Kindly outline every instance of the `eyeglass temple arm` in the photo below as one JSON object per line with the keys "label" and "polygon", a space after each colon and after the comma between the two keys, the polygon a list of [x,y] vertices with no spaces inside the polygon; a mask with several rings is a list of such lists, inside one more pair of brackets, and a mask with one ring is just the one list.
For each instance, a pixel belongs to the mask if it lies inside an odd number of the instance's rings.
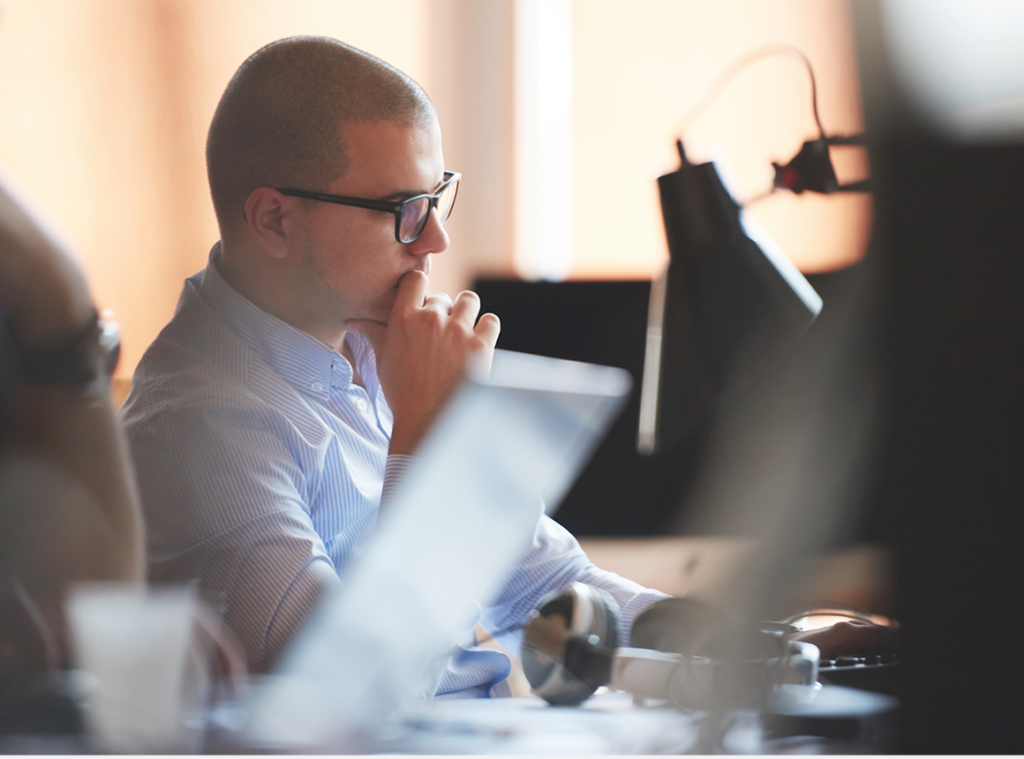
{"label": "eyeglass temple arm", "polygon": [[284,195],[347,205],[369,209],[395,213],[401,208],[405,201],[397,202],[377,201],[366,199],[320,193],[289,188],[276,188],[278,192]]}

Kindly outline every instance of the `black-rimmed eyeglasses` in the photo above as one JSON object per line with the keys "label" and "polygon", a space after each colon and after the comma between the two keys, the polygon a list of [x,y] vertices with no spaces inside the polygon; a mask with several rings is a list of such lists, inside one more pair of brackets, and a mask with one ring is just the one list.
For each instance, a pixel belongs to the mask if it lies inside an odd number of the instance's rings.
{"label": "black-rimmed eyeglasses", "polygon": [[414,196],[400,201],[374,200],[327,194],[288,188],[277,188],[277,191],[284,195],[391,213],[395,215],[395,237],[398,242],[405,244],[415,241],[422,233],[426,226],[432,209],[436,208],[440,222],[443,226],[450,216],[456,197],[461,173],[446,171],[442,182],[435,193]]}

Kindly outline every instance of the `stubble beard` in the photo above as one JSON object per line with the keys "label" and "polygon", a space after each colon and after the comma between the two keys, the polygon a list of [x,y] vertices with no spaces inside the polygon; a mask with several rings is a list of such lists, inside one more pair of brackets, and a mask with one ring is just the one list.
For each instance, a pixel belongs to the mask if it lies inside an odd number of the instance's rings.
{"label": "stubble beard", "polygon": [[333,327],[344,329],[346,320],[354,317],[349,311],[345,296],[339,292],[323,267],[312,245],[308,243],[304,251],[303,276],[305,284],[303,296],[307,299],[308,309],[318,311],[325,321],[329,321]]}
{"label": "stubble beard", "polygon": [[307,283],[306,294],[311,308],[315,308],[336,327],[344,330],[347,320],[357,319],[374,321],[386,325],[397,294],[397,285],[386,294],[387,303],[374,303],[363,305],[351,302],[348,296],[339,290],[339,285],[325,270],[312,245],[307,244],[304,254],[304,278]]}

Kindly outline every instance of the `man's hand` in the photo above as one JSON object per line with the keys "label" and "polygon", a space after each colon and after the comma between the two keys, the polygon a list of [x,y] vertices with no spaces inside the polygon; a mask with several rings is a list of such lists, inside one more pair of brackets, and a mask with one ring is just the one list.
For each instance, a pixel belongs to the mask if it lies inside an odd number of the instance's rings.
{"label": "man's hand", "polygon": [[412,454],[464,377],[470,356],[480,351],[484,365],[489,367],[500,328],[499,320],[494,314],[484,314],[474,328],[480,308],[479,296],[469,291],[460,292],[453,303],[447,295],[437,293],[426,298],[427,276],[419,271],[412,271],[403,276],[387,325],[367,320],[352,320],[346,325],[370,341],[376,355],[378,375],[385,395],[394,415],[394,425],[389,452],[393,454]]}
{"label": "man's hand", "polygon": [[896,652],[896,629],[888,626],[876,625],[859,620],[839,621],[831,626],[804,631],[793,635],[791,639],[814,644],[819,648],[822,660],[833,659],[843,656],[858,656],[887,654]]}

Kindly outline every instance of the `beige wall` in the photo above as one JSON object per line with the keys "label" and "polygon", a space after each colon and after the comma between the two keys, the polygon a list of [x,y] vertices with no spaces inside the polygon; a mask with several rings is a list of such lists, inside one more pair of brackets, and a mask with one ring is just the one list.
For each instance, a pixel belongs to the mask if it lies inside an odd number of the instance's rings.
{"label": "beige wall", "polygon": [[424,83],[435,105],[443,131],[445,160],[449,167],[463,173],[456,208],[447,226],[451,242],[449,251],[435,258],[430,283],[435,290],[453,293],[468,287],[478,273],[510,274],[512,268],[514,238],[513,195],[513,151],[514,137],[513,0],[430,0],[431,45],[429,81]]}
{"label": "beige wall", "polygon": [[[435,262],[434,289],[460,290],[479,272],[509,274],[514,270],[515,161],[514,0],[6,0],[0,11],[0,157],[76,238],[99,306],[115,310],[124,328],[124,352],[119,374],[129,377],[142,352],[172,313],[183,278],[202,267],[217,233],[206,187],[203,151],[206,128],[222,89],[240,62],[262,44],[287,35],[306,33],[335,36],[386,59],[419,80],[434,97],[442,120],[448,164],[466,175],[451,225],[452,248]],[[861,121],[846,0],[641,0],[574,0],[572,7],[573,124],[572,197],[565,199],[573,220],[573,277],[646,277],[664,261],[665,248],[653,181],[654,167],[669,168],[678,120],[723,67],[753,46],[785,39],[804,47],[817,69],[822,118],[831,132],[857,131]],[[789,58],[760,63],[737,78],[686,138],[696,158],[718,145],[729,156],[743,193],[754,193],[770,183],[770,160],[789,158],[811,133],[806,74]],[[866,233],[867,206],[862,198],[779,197],[758,204],[755,215],[798,264],[809,271],[830,268],[859,257]]]}
{"label": "beige wall", "polygon": [[223,87],[246,56],[267,42],[292,34],[323,34],[338,37],[392,62],[429,87],[427,2],[420,0],[288,0],[6,0],[0,21],[0,157],[76,238],[99,306],[115,310],[123,328],[123,357],[118,373],[129,377],[143,351],[172,314],[184,278],[201,268],[218,235],[206,184],[204,155],[205,133]]}
{"label": "beige wall", "polygon": [[[847,134],[861,131],[862,123],[851,22],[846,0],[648,0],[627,4],[612,0],[578,0],[574,4],[574,276],[649,277],[667,258],[654,177],[678,166],[674,142],[683,116],[724,68],[749,51],[768,43],[791,42],[806,51],[817,76],[820,114],[827,133]],[[806,140],[817,136],[811,112],[809,81],[802,64],[786,57],[763,60],[738,75],[697,123],[683,135],[691,160],[706,160],[717,147],[732,166],[740,197],[751,197],[771,186],[771,160],[785,164]],[[801,196],[779,193],[752,206],[752,215],[803,271],[820,271],[844,266],[863,255],[871,205],[865,196]],[[866,170],[856,155],[840,156],[842,174],[850,177]]]}

